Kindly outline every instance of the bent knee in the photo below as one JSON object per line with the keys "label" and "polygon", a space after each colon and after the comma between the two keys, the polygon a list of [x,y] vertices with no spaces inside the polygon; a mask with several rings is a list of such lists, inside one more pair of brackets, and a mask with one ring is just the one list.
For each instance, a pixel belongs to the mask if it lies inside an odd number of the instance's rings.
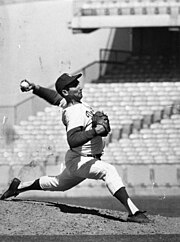
{"label": "bent knee", "polygon": [[47,190],[52,191],[52,190],[56,191],[54,190],[59,190],[60,186],[59,188],[59,182],[57,178],[58,177],[44,176],[40,178],[40,185],[43,190]]}
{"label": "bent knee", "polygon": [[117,169],[115,168],[116,167],[110,164],[108,164],[107,169],[107,174],[115,174],[113,175],[118,174],[117,171]]}
{"label": "bent knee", "polygon": [[113,165],[109,164],[107,164],[102,172],[102,178],[103,180],[112,179],[118,176],[119,176],[119,175],[116,169]]}

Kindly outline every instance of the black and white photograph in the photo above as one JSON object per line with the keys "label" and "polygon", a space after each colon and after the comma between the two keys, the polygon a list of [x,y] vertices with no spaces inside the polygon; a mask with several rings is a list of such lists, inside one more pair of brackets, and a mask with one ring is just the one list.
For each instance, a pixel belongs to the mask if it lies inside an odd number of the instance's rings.
{"label": "black and white photograph", "polygon": [[178,242],[180,238],[180,91],[180,0],[0,0],[0,242],[133,242]]}

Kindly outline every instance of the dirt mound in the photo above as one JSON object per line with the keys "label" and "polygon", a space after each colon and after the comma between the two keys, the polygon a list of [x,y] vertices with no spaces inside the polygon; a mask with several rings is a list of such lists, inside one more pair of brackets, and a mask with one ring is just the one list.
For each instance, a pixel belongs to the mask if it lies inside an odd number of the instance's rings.
{"label": "dirt mound", "polygon": [[43,202],[28,200],[13,199],[8,201],[0,201],[0,235],[73,235],[78,235],[82,234],[91,235],[106,235],[129,234],[133,235],[156,234],[180,234],[179,227],[180,229],[180,218],[174,218],[148,215],[151,221],[149,224],[139,224],[126,222],[127,214],[123,212],[112,210],[83,207],[59,203],[47,202]]}

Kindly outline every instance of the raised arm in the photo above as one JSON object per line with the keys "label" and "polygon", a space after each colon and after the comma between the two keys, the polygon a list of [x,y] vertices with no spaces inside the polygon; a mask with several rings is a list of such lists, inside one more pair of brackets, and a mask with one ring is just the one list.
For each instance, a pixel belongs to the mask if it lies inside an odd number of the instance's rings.
{"label": "raised arm", "polygon": [[20,88],[22,92],[28,92],[32,90],[33,94],[34,94],[43,99],[49,103],[53,105],[59,106],[60,103],[62,99],[61,95],[58,94],[55,90],[43,87],[39,85],[36,85],[33,83],[28,82],[30,81],[24,80],[20,82]]}

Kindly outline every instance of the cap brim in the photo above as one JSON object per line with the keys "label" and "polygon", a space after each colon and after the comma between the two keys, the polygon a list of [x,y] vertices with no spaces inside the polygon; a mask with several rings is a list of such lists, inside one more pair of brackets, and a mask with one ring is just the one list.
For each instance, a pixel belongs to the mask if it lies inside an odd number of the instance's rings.
{"label": "cap brim", "polygon": [[74,77],[74,81],[75,80],[81,77],[83,75],[80,73],[79,74],[72,76]]}
{"label": "cap brim", "polygon": [[81,77],[82,75],[80,72],[79,74],[72,76],[71,75],[71,80],[69,81],[67,85],[71,83]]}

